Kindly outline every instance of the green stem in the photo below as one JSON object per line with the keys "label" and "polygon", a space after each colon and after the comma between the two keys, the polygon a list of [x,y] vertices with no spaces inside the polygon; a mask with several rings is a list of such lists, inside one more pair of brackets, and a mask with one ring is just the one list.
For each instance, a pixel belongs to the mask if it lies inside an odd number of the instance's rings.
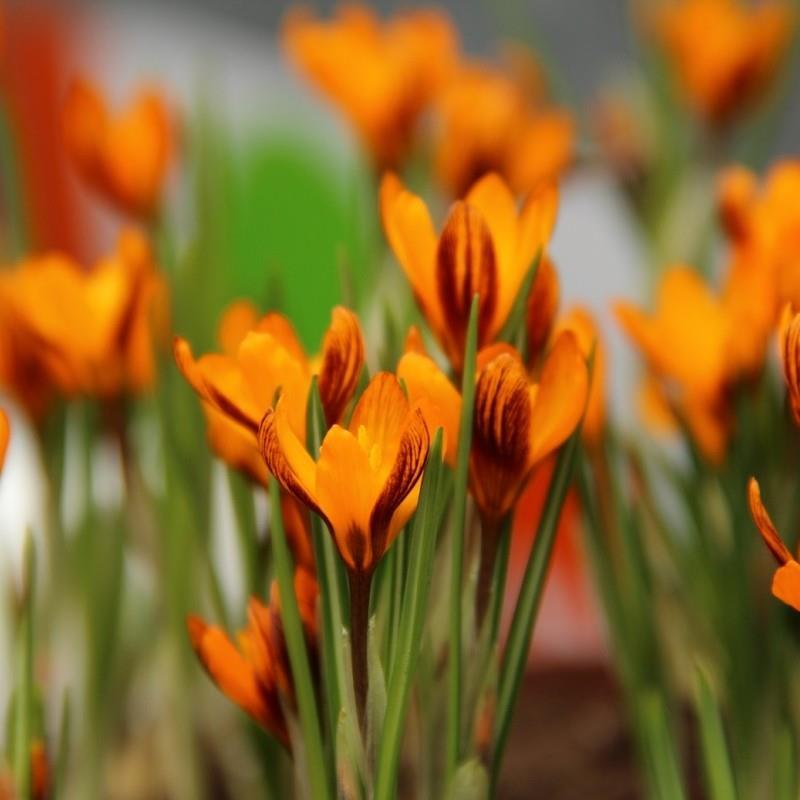
{"label": "green stem", "polygon": [[462,677],[462,620],[463,568],[468,471],[473,419],[479,298],[477,294],[473,298],[465,347],[464,367],[462,379],[462,402],[458,453],[455,473],[453,511],[455,523],[452,532],[451,549],[451,581],[449,603],[449,649],[448,704],[446,751],[446,785],[454,774],[459,760],[461,731]]}
{"label": "green stem", "polygon": [[579,446],[581,430],[577,430],[561,450],[549,488],[546,502],[537,533],[526,567],[520,592],[513,616],[500,674],[496,715],[495,719],[491,782],[493,794],[496,788],[514,706],[521,685],[531,639],[545,582],[546,575],[555,540],[560,514],[569,485]]}
{"label": "green stem", "polygon": [[367,644],[371,579],[371,574],[349,572],[350,601],[350,636],[353,684],[358,722],[362,734],[366,739],[366,707],[368,688],[368,673]]}
{"label": "green stem", "polygon": [[312,797],[322,800],[330,796],[320,727],[316,704],[316,699],[301,620],[294,590],[291,558],[280,513],[280,488],[276,480],[270,480],[270,501],[273,512],[271,530],[275,567],[281,599],[281,614],[299,713],[300,723],[307,762],[308,779]]}

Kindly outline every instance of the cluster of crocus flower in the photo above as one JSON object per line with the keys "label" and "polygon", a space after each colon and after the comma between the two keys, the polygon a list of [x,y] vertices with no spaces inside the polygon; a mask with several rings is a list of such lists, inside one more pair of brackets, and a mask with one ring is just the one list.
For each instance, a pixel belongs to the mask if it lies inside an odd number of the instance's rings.
{"label": "cluster of crocus flower", "polygon": [[657,10],[654,21],[655,36],[660,41],[686,103],[712,126],[723,126],[761,97],[773,78],[790,41],[793,24],[793,14],[790,4],[776,0],[753,5],[739,0],[670,0]]}
{"label": "cluster of crocus flower", "polygon": [[[444,460],[453,467],[457,459],[462,398],[451,378],[425,350],[418,332],[412,331],[396,371],[374,374],[346,418],[364,363],[364,344],[355,314],[337,307],[319,358],[307,359],[287,320],[272,313],[260,319],[250,305],[235,304],[224,315],[219,334],[223,352],[194,359],[186,341],[177,338],[174,355],[184,375],[205,403],[211,447],[225,460],[263,483],[271,474],[287,492],[326,523],[349,577],[350,632],[355,699],[362,722],[367,692],[367,630],[371,580],[377,566],[415,510],[431,442],[438,428],[444,432]],[[557,202],[556,189],[548,183],[530,194],[519,211],[512,191],[500,177],[491,173],[473,186],[451,209],[438,236],[423,201],[389,173],[381,185],[381,212],[389,244],[407,275],[419,306],[456,375],[465,370],[465,344],[473,297],[478,297],[475,399],[469,463],[469,487],[483,524],[482,565],[477,603],[478,621],[484,614],[501,524],[511,512],[535,466],[567,440],[583,417],[589,386],[587,355],[594,346],[592,323],[584,313],[562,319],[553,334],[558,289],[554,268],[544,254],[555,221]],[[541,267],[526,306],[527,328],[536,332],[530,371],[520,353],[498,338],[537,256]],[[306,448],[306,408],[313,375],[317,379],[328,428],[316,458]],[[198,625],[190,622],[196,647]],[[209,649],[200,657],[209,665]]]}
{"label": "cluster of crocus flower", "polygon": [[378,169],[398,167],[409,152],[424,112],[431,111],[437,177],[451,196],[462,196],[473,182],[492,169],[502,174],[517,192],[526,192],[543,180],[556,178],[569,166],[573,158],[575,131],[570,114],[551,106],[544,90],[541,72],[529,54],[513,53],[508,69],[463,58],[451,22],[440,13],[417,11],[397,15],[383,23],[365,6],[352,5],[341,9],[331,21],[322,21],[305,12],[289,14],[283,28],[283,42],[292,60],[349,118]]}

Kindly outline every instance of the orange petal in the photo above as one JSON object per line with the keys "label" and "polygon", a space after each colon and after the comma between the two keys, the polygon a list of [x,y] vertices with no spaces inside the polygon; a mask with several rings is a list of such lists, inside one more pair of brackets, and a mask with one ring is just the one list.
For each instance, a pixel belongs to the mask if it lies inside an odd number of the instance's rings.
{"label": "orange petal", "polygon": [[288,740],[285,732],[283,720],[277,715],[275,705],[267,701],[266,693],[262,691],[253,668],[232,643],[223,630],[215,626],[210,626],[198,617],[191,615],[187,619],[187,626],[192,645],[200,661],[214,682],[225,695],[265,727],[276,734],[285,744]]}
{"label": "orange petal", "polygon": [[489,342],[493,332],[498,301],[499,280],[497,259],[491,233],[481,213],[474,207],[464,202],[457,202],[453,206],[442,230],[436,256],[436,276],[437,290],[445,327],[443,344],[455,368],[460,372],[473,295],[479,295],[478,347]]}
{"label": "orange petal", "polygon": [[730,238],[738,239],[745,235],[748,227],[748,214],[750,205],[755,198],[757,187],[757,178],[751,170],[740,166],[725,169],[717,182],[717,201],[722,222]]}
{"label": "orange petal", "polygon": [[789,400],[795,421],[800,426],[800,314],[793,314],[788,305],[783,313],[779,330],[780,336],[780,349],[784,375],[788,389]]}
{"label": "orange petal", "polygon": [[286,490],[290,492],[309,508],[325,517],[318,502],[316,490],[316,465],[293,430],[288,419],[283,398],[280,398],[275,409],[268,409],[261,422],[258,433],[259,448],[270,472]]}
{"label": "orange petal", "polygon": [[370,530],[373,556],[376,560],[382,556],[391,544],[395,537],[416,509],[421,477],[427,460],[430,442],[427,427],[420,410],[413,410],[409,412],[399,444],[394,464],[381,492],[374,505],[370,518]]}
{"label": "orange petal", "polygon": [[70,156],[89,181],[97,181],[100,177],[100,150],[107,122],[107,115],[105,105],[99,93],[85,80],[78,78],[71,82],[67,94],[63,112],[63,121],[64,143]]}
{"label": "orange petal", "polygon": [[519,358],[505,353],[491,360],[480,372],[476,382],[472,448],[470,458],[470,483],[473,495],[482,513],[495,519],[500,519],[510,510],[529,472],[531,411],[530,388],[526,372]]}
{"label": "orange petal", "polygon": [[748,484],[748,500],[752,517],[765,543],[779,564],[784,565],[793,560],[792,555],[780,537],[761,499],[760,488],[756,479],[751,477]]}
{"label": "orange petal", "polygon": [[405,273],[417,300],[432,329],[437,335],[441,335],[443,323],[436,286],[435,270],[437,238],[428,210],[421,198],[407,191],[396,175],[389,173],[382,180],[380,190],[381,218],[388,242]]}
{"label": "orange petal", "polygon": [[452,467],[455,463],[459,434],[461,407],[461,398],[459,392],[431,358],[414,352],[407,352],[400,360],[397,369],[397,378],[405,384],[411,404],[419,407],[425,420],[430,437],[434,436],[440,426],[444,432],[445,459]]}
{"label": "orange petal", "polygon": [[410,404],[396,377],[388,372],[381,372],[374,376],[361,396],[353,412],[349,426],[350,431],[356,436],[360,436],[362,427],[367,441],[380,449],[384,478],[391,466],[406,422]]}
{"label": "orange petal", "polygon": [[588,368],[584,357],[573,334],[566,330],[559,335],[543,367],[538,391],[534,400],[529,434],[530,438],[529,462],[532,466],[564,442],[576,428],[585,410],[588,390]]}
{"label": "orange petal", "polygon": [[331,324],[323,340],[322,363],[319,374],[319,390],[327,421],[330,426],[340,420],[356,389],[365,360],[364,344],[361,329],[356,315],[342,307],[337,307],[333,311]]}
{"label": "orange petal", "polygon": [[772,587],[772,592],[775,597],[800,612],[800,565],[797,561],[791,560],[776,570],[773,578]]}
{"label": "orange petal", "polygon": [[8,418],[5,412],[0,408],[0,471],[2,469],[4,462],[10,435],[10,428]]}
{"label": "orange petal", "polygon": [[230,357],[235,357],[238,348],[247,333],[254,329],[258,320],[258,311],[252,302],[248,300],[239,300],[232,303],[225,309],[218,326],[217,337],[223,353]]}
{"label": "orange petal", "polygon": [[[350,570],[360,572],[370,572],[380,555],[373,552],[370,534],[370,516],[385,481],[380,473],[382,457],[380,445],[374,438],[361,443],[355,434],[335,424],[327,433],[321,447],[316,476],[317,500],[324,513],[341,556]],[[388,472],[389,464],[383,471]]]}
{"label": "orange petal", "polygon": [[557,185],[549,181],[541,184],[529,194],[520,214],[517,253],[517,271],[524,275],[530,267],[538,251],[544,254],[555,227],[558,212],[559,196]]}
{"label": "orange petal", "polygon": [[534,281],[527,301],[526,318],[526,327],[528,354],[529,363],[535,364],[548,343],[558,309],[560,288],[558,276],[552,261],[544,254],[539,263]]}

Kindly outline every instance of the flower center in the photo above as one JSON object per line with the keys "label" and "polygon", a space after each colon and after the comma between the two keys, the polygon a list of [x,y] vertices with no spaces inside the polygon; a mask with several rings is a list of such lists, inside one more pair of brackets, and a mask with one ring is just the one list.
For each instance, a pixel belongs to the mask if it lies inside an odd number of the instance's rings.
{"label": "flower center", "polygon": [[370,467],[375,471],[380,467],[382,459],[382,449],[380,443],[371,441],[370,437],[364,425],[360,425],[358,429],[358,434],[357,436],[359,444],[368,455]]}

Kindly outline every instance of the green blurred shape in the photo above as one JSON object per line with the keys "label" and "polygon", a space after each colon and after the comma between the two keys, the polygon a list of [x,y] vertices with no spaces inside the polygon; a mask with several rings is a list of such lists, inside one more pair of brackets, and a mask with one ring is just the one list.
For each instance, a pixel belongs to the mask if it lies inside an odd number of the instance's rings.
{"label": "green blurred shape", "polygon": [[[355,158],[352,164],[343,163],[323,142],[310,140],[306,131],[257,132],[240,141],[210,116],[200,113],[196,132],[197,246],[207,267],[196,276],[214,287],[208,310],[218,314],[233,298],[250,297],[262,310],[279,309],[291,319],[305,345],[314,353],[330,320],[331,307],[340,302],[351,304],[363,295],[368,279],[371,247],[377,226],[377,206],[370,178]],[[342,298],[343,269],[347,270],[344,283],[352,286],[353,297]],[[224,273],[210,276],[207,270]]]}

